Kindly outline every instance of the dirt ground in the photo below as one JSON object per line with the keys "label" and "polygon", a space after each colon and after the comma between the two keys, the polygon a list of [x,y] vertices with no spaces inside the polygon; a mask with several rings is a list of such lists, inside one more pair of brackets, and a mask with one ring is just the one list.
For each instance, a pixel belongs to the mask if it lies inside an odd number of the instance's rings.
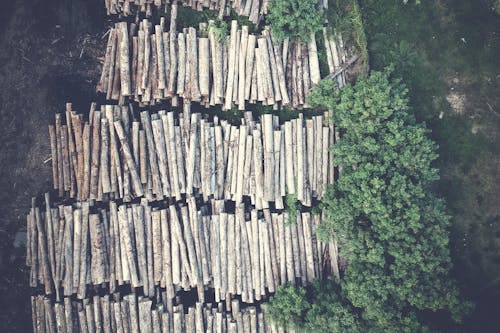
{"label": "dirt ground", "polygon": [[25,265],[25,217],[30,207],[30,198],[50,190],[52,181],[51,176],[50,151],[47,126],[52,121],[55,113],[64,111],[66,102],[72,102],[75,110],[86,111],[92,99],[100,68],[100,58],[104,53],[106,39],[103,35],[108,24],[100,0],[22,0],[3,2],[0,13],[0,217],[0,332],[31,331],[31,316],[27,269]]}

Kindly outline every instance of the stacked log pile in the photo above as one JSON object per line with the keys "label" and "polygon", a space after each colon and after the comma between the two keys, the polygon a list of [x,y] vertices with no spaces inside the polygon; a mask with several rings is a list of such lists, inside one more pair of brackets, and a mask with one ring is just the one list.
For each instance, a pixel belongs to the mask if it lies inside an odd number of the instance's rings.
{"label": "stacked log pile", "polygon": [[276,209],[284,209],[283,199],[287,194],[295,195],[304,206],[311,206],[313,199],[321,200],[326,190],[326,185],[334,182],[333,152],[329,149],[335,141],[334,126],[326,121],[330,116],[321,115],[306,119],[301,115],[296,119],[279,124],[278,117],[270,114],[262,114],[260,122],[253,120],[251,112],[246,112],[240,126],[235,126],[225,121],[203,119],[199,113],[191,113],[190,104],[184,104],[183,112],[176,117],[173,111],[153,113],[146,111],[140,112],[140,121],[135,119],[131,107],[106,105],[98,109],[94,103],[91,107],[89,121],[83,122],[83,116],[75,113],[68,103],[66,115],[56,114],[55,124],[48,127],[51,140],[53,180],[54,187],[60,194],[81,200],[106,201],[116,199],[127,201],[143,196],[151,201],[166,198],[182,200],[186,195],[200,197],[206,201],[210,198],[230,200],[240,204],[246,196],[257,209],[268,208],[272,202]]}
{"label": "stacked log pile", "polygon": [[166,13],[168,10],[168,5],[172,2],[172,7],[180,4],[201,11],[205,9],[214,10],[218,11],[218,18],[220,19],[231,14],[231,10],[235,11],[238,16],[247,16],[252,23],[258,24],[263,15],[267,14],[269,0],[172,0],[104,0],[106,8],[107,15],[117,15],[124,17],[142,14],[151,17],[154,12],[162,12]]}
{"label": "stacked log pile", "polygon": [[[58,333],[77,332],[160,332],[165,333],[198,332],[202,333],[221,332],[240,333],[247,332],[278,332],[277,328],[271,323],[266,314],[260,306],[241,307],[237,299],[229,303],[225,308],[223,304],[197,303],[193,306],[185,307],[181,304],[174,306],[169,310],[163,303],[153,303],[150,299],[132,294],[123,295],[116,294],[112,296],[108,295],[101,296],[97,295],[80,301],[65,296],[64,302],[54,302],[46,296],[32,296],[33,329],[34,333],[43,332],[54,332]],[[287,331],[280,328],[280,332]]]}
{"label": "stacked log pile", "polygon": [[238,27],[237,21],[232,21],[230,35],[225,38],[217,34],[214,25],[200,24],[199,32],[194,28],[183,29],[180,33],[176,31],[176,10],[172,10],[169,32],[165,31],[165,19],[161,19],[159,25],[154,25],[146,19],[142,20],[138,27],[133,23],[129,25],[125,22],[118,23],[110,30],[102,73],[97,91],[106,94],[107,100],[117,100],[121,106],[128,100],[138,101],[141,105],[154,105],[168,99],[176,107],[181,99],[198,102],[206,107],[221,105],[225,111],[234,107],[244,111],[246,103],[254,104],[258,102],[278,108],[279,104],[295,109],[301,109],[307,107],[306,97],[309,92],[321,79],[316,41],[313,35],[308,43],[287,40],[278,44],[267,27],[260,35],[249,34],[248,26]]}
{"label": "stacked log pile", "polygon": [[316,230],[321,221],[321,216],[305,212],[297,212],[295,221],[289,221],[288,213],[272,213],[268,210],[245,210],[245,204],[236,205],[234,213],[226,213],[223,200],[213,200],[210,205],[197,206],[194,198],[189,199],[187,204],[172,204],[157,208],[144,199],[138,204],[118,204],[112,200],[106,208],[91,207],[88,201],[52,207],[47,193],[44,207],[38,207],[35,203],[27,217],[28,245],[26,262],[30,269],[30,287],[43,287],[45,294],[53,294],[57,300],[74,295],[79,299],[84,299],[90,291],[102,287],[112,293],[119,291],[120,287],[129,285],[134,290],[140,288],[144,295],[154,299],[163,290],[165,301],[170,305],[179,290],[188,291],[196,287],[199,302],[204,302],[204,289],[213,288],[216,302],[238,296],[246,303],[258,301],[275,291],[278,285],[298,282],[304,285],[329,273],[327,266],[336,265],[330,271],[337,276],[336,249],[316,239]]}

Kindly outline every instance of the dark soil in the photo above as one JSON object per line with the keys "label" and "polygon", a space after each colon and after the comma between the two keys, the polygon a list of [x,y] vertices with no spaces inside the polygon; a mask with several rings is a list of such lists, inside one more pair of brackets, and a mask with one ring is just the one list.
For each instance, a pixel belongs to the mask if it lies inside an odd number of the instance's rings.
{"label": "dark soil", "polygon": [[31,331],[30,290],[28,286],[28,270],[25,264],[25,217],[30,207],[30,198],[51,189],[51,176],[50,149],[47,126],[52,121],[54,113],[65,111],[65,102],[72,102],[75,110],[84,111],[89,108],[101,67],[100,59],[104,53],[106,37],[102,37],[107,29],[102,0],[23,0],[19,1],[3,1],[0,15],[0,206],[0,332]]}

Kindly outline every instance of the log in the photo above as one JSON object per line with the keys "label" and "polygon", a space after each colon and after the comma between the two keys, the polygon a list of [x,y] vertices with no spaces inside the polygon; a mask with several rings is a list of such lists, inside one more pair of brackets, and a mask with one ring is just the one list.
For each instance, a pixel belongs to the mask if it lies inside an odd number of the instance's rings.
{"label": "log", "polygon": [[178,38],[178,67],[177,90],[177,95],[183,96],[184,92],[186,72],[186,46],[185,37],[184,33],[178,33],[177,40]]}
{"label": "log", "polygon": [[133,223],[135,234],[137,257],[138,268],[139,274],[139,278],[145,290],[149,290],[148,279],[146,250],[145,227],[143,207],[140,205],[132,204],[133,218]]}
{"label": "log", "polygon": [[169,175],[168,168],[167,156],[171,157],[170,156],[170,152],[168,155],[167,152],[166,140],[165,129],[162,119],[154,118],[151,122],[153,135],[155,144],[155,149],[157,154],[158,162],[158,167],[161,180],[162,187],[163,189],[161,193],[167,197],[171,195],[170,183],[171,175]]}
{"label": "log", "polygon": [[116,24],[118,32],[121,36],[119,45],[120,57],[120,68],[121,96],[131,96],[130,68],[129,59],[129,41],[126,22],[120,22]]}
{"label": "log", "polygon": [[309,62],[310,76],[312,87],[314,87],[318,84],[321,79],[320,71],[318,54],[316,41],[315,36],[315,34],[311,34],[310,41],[309,39],[308,46]]}
{"label": "log", "polygon": [[238,71],[238,110],[244,110],[245,106],[246,86],[248,80],[248,86],[250,89],[250,82],[252,69],[248,70],[247,69],[248,66],[246,62],[247,58],[247,51],[249,44],[249,39],[248,26],[243,26],[241,32],[241,38],[239,48],[239,58],[238,62],[239,66]]}
{"label": "log", "polygon": [[130,222],[127,215],[127,207],[123,205],[118,208],[118,219],[120,231],[120,237],[122,237],[123,242],[125,251],[126,261],[129,271],[131,282],[132,287],[136,288],[140,286],[139,282],[139,278],[137,273],[136,256],[136,252],[133,246],[132,236],[130,228]]}
{"label": "log", "polygon": [[201,37],[199,39],[199,84],[201,96],[205,97],[209,96],[210,90],[210,54],[209,39]]}
{"label": "log", "polygon": [[101,137],[102,145],[101,150],[100,163],[102,190],[105,193],[111,193],[111,185],[109,171],[109,161],[108,163],[109,155],[109,131],[108,133],[109,127],[108,120],[105,118],[101,118]]}
{"label": "log", "polygon": [[58,172],[58,163],[57,144],[56,133],[55,126],[51,125],[49,125],[49,132],[51,148],[52,166],[53,184],[53,188],[58,190],[59,186],[58,179],[59,179]]}
{"label": "log", "polygon": [[146,298],[141,298],[138,303],[139,315],[139,327],[141,332],[152,332],[152,324],[151,309],[152,301]]}
{"label": "log", "polygon": [[190,64],[190,74],[191,94],[192,100],[196,101],[200,101],[201,96],[200,92],[199,83],[199,74],[198,69],[199,71],[198,65],[199,67],[198,45],[196,33],[196,29],[189,27],[189,38],[190,48],[189,46],[190,52],[189,56]]}
{"label": "log", "polygon": [[133,188],[135,195],[139,197],[143,195],[142,186],[140,180],[139,175],[136,164],[133,158],[132,153],[129,146],[127,138],[125,134],[120,120],[114,122],[114,126],[117,134],[121,143],[125,161],[131,175]]}
{"label": "log", "polygon": [[[158,68],[158,89],[164,90],[166,87],[166,78],[165,63],[165,59],[163,39],[163,24],[155,25],[155,35],[156,53]],[[164,17],[161,18],[162,24],[164,20]]]}
{"label": "log", "polygon": [[153,193],[158,196],[162,196],[163,192],[161,183],[158,163],[157,158],[157,153],[155,147],[155,139],[153,133],[150,115],[148,111],[142,111],[141,114],[141,119],[142,125],[145,131],[147,141],[148,153],[148,158],[149,166],[151,170],[151,175],[153,187]]}
{"label": "log", "polygon": [[265,29],[263,33],[266,38],[269,61],[269,63],[271,70],[271,74],[274,97],[275,101],[282,101],[280,86],[280,82],[278,74],[278,70],[275,56],[274,51],[273,43],[271,39],[269,30]]}
{"label": "log", "polygon": [[100,159],[100,143],[101,139],[100,120],[100,111],[95,111],[93,114],[92,132],[91,155],[91,163],[90,188],[89,199],[96,199],[98,190],[99,169]]}
{"label": "log", "polygon": [[262,117],[263,145],[264,153],[264,194],[263,199],[267,201],[274,201],[275,197],[274,170],[275,166],[274,161],[274,139],[272,121],[272,114],[263,114]]}

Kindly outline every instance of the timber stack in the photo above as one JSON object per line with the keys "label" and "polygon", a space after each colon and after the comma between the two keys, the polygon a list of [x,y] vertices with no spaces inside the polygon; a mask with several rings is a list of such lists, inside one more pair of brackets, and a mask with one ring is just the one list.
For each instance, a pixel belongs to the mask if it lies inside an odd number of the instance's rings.
{"label": "timber stack", "polygon": [[[29,283],[35,295],[31,297],[33,330],[39,332],[287,332],[272,325],[260,304],[282,284],[307,286],[317,279],[330,278],[340,281],[337,241],[323,242],[315,235],[326,217],[311,208],[325,197],[327,186],[334,184],[342,168],[334,168],[332,146],[340,138],[330,112],[281,122],[278,116],[263,113],[257,119],[247,107],[251,104],[298,110],[308,109],[307,94],[326,76],[333,77],[341,89],[346,83],[344,70],[348,63],[340,33],[323,30],[322,42],[313,34],[308,42],[288,39],[277,41],[268,27],[258,27],[271,0],[105,0],[107,13],[131,20],[116,23],[109,31],[102,71],[96,90],[104,95],[107,102],[102,105],[91,104],[88,116],[77,113],[68,102],[65,112],[56,114],[54,124],[49,125],[53,183],[53,192],[45,194],[44,200],[33,199],[27,218],[27,264],[30,268]],[[220,20],[236,12],[257,25],[257,32],[232,20],[228,33],[211,21],[195,27],[177,29],[178,5],[200,10],[216,10]],[[220,106],[225,111],[237,108],[243,115],[238,123],[220,119],[216,115],[191,111],[192,101],[206,108]],[[327,55],[321,71],[319,53]],[[165,109],[153,111],[144,108],[159,105]],[[327,9],[329,1],[321,0],[318,5]]]}
{"label": "timber stack", "polygon": [[[248,26],[238,27],[237,21],[233,20],[229,36],[220,36],[213,24],[201,24],[198,31],[194,28],[187,28],[180,32],[176,31],[177,6],[173,4],[169,31],[165,31],[165,18],[161,17],[159,25],[154,25],[147,19],[142,20],[139,24],[122,22],[118,23],[110,30],[103,68],[97,91],[106,94],[106,100],[117,100],[121,106],[127,101],[136,101],[143,105],[155,105],[169,99],[173,107],[179,105],[179,99],[197,102],[206,107],[221,105],[224,111],[234,108],[245,110],[246,103],[254,104],[258,102],[270,106],[277,110],[280,104],[292,109],[302,109],[307,107],[307,94],[321,79],[317,40],[313,34],[308,43],[286,39],[281,43],[276,40],[267,26],[260,35],[249,33]],[[329,68],[332,74],[345,60],[341,42],[337,44],[338,37],[329,37],[325,30],[325,42]]]}
{"label": "timber stack", "polygon": [[199,11],[206,10],[214,10],[218,12],[218,20],[230,15],[232,10],[238,15],[248,17],[251,22],[255,24],[259,23],[263,15],[267,14],[268,10],[268,3],[273,0],[179,0],[125,0],[104,0],[107,13],[107,15],[117,15],[122,18],[130,16],[136,16],[143,15],[150,17],[155,13],[167,13],[169,4],[172,7],[179,5],[187,6]]}
{"label": "timber stack", "polygon": [[179,201],[188,196],[199,197],[206,201],[210,198],[223,199],[240,203],[247,197],[257,209],[269,208],[272,203],[276,209],[284,209],[284,199],[286,195],[296,195],[303,206],[310,207],[314,200],[321,200],[326,192],[326,186],[334,182],[333,152],[329,148],[335,143],[335,127],[324,119],[330,116],[319,115],[305,120],[301,113],[298,118],[280,124],[277,116],[262,114],[260,121],[254,120],[251,112],[245,112],[240,125],[236,126],[215,117],[210,121],[198,113],[191,113],[190,103],[183,104],[183,112],[176,115],[174,111],[151,113],[145,110],[135,117],[131,107],[106,105],[99,107],[94,103],[91,107],[89,121],[83,121],[83,116],[72,111],[69,103],[65,115],[55,114],[55,124],[49,126],[51,145],[54,189],[59,191],[59,195],[80,200],[106,201],[116,199],[127,201],[143,196],[150,201],[168,199]]}
{"label": "timber stack", "polygon": [[246,304],[264,299],[280,285],[287,283],[305,285],[328,274],[338,278],[337,250],[335,244],[326,244],[316,238],[316,230],[321,222],[321,216],[307,212],[273,213],[269,210],[246,209],[245,204],[238,204],[232,213],[226,212],[224,200],[213,200],[208,204],[197,204],[194,198],[190,198],[186,204],[174,204],[154,205],[145,199],[136,204],[121,204],[111,201],[107,207],[95,208],[87,201],[53,206],[47,193],[44,205],[40,208],[33,199],[32,211],[27,215],[28,247],[26,264],[30,267],[30,287],[43,289],[45,294],[54,296],[59,301],[61,296],[85,299],[89,293],[100,288],[112,293],[119,292],[125,285],[134,290],[141,289],[144,295],[153,299],[162,294],[168,305],[173,301],[178,291],[196,290],[198,302],[205,302],[204,290],[213,290],[216,302],[227,301],[237,296]]}
{"label": "timber stack", "polygon": [[193,332],[211,333],[228,332],[232,333],[241,332],[293,332],[277,328],[269,319],[263,308],[259,305],[243,307],[237,299],[232,300],[228,305],[196,302],[193,306],[175,305],[169,311],[163,302],[154,302],[148,298],[139,296],[133,293],[124,295],[117,293],[113,295],[101,296],[97,294],[82,300],[77,300],[67,297],[62,302],[55,302],[47,296],[32,296],[31,300],[33,311],[33,329],[34,333],[43,332],[106,332],[159,332],[164,333]]}

